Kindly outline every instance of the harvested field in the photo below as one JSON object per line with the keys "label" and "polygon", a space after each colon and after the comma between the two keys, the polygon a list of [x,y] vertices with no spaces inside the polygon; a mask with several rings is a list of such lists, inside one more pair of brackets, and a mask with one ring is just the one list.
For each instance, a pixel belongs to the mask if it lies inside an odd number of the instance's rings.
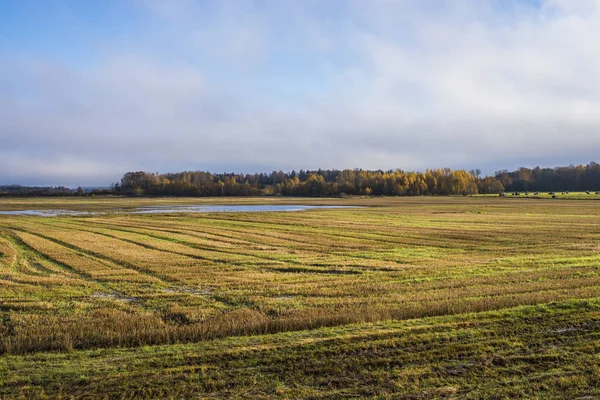
{"label": "harvested field", "polygon": [[[483,379],[485,374],[505,386],[499,397],[558,391],[562,387],[580,395],[598,394],[598,305],[600,290],[600,203],[592,201],[497,198],[424,197],[420,198],[294,199],[230,199],[218,204],[313,204],[366,206],[361,208],[317,209],[294,212],[63,216],[56,218],[0,215],[0,396],[82,395],[80,384],[102,396],[113,397],[105,385],[88,376],[91,356],[101,364],[116,356],[133,379],[128,384],[109,366],[99,374],[114,383],[124,397],[138,394],[152,397],[229,396],[319,397],[413,393],[415,397],[465,397],[468,393],[495,394],[493,382],[476,390],[468,378]],[[212,204],[206,199],[1,199],[0,210],[43,209],[99,210],[171,204]],[[34,372],[33,379],[24,382],[22,372],[40,357],[65,366],[67,372],[57,368]],[[279,376],[264,363],[279,365],[284,371],[305,362],[306,370]],[[252,393],[252,374],[244,368],[254,368],[264,379]],[[528,379],[516,379],[517,370],[537,378],[533,387]],[[87,371],[80,383],[69,371]],[[140,384],[156,363],[146,389]],[[551,376],[561,378],[563,383],[548,385]],[[330,356],[332,366],[318,360]],[[172,391],[161,381],[172,380]],[[527,357],[540,357],[533,366]],[[338,365],[348,366],[340,376]],[[165,367],[174,371],[165,379]]]}

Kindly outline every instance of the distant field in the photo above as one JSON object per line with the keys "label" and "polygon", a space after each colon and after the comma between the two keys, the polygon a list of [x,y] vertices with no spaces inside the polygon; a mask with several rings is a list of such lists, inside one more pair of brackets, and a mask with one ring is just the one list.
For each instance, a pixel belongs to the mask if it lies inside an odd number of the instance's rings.
{"label": "distant field", "polygon": [[354,198],[350,199],[243,198],[229,199],[0,199],[0,211],[38,208],[106,211],[148,205],[197,204],[300,204],[361,205],[366,207],[279,213],[231,213],[144,215],[108,215],[48,218],[0,216],[0,358],[0,397],[70,396],[123,397],[298,397],[325,398],[349,396],[466,397],[549,397],[600,396],[600,202],[495,197]]}
{"label": "distant field", "polygon": [[[553,195],[548,192],[539,192],[536,196],[535,191],[531,191],[525,194],[527,192],[519,192],[519,195],[515,195],[511,192],[506,192],[505,197],[510,198],[551,199],[552,199],[554,195],[556,199],[579,200],[600,200],[600,194],[596,194],[595,190],[589,193],[583,192],[555,192]],[[485,194],[483,195],[475,195],[472,197],[498,197],[498,194]]]}

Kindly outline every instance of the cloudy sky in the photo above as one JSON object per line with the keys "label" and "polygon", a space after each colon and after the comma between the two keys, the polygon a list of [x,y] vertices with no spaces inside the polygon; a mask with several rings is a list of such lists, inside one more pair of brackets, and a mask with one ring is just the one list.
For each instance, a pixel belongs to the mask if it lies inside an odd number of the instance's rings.
{"label": "cloudy sky", "polygon": [[108,185],[129,170],[168,172],[186,170],[253,172],[315,168],[422,169],[435,167],[478,168],[490,174],[499,169],[538,165],[551,166],[600,160],[600,0],[65,0],[4,0],[0,2],[0,184]]}

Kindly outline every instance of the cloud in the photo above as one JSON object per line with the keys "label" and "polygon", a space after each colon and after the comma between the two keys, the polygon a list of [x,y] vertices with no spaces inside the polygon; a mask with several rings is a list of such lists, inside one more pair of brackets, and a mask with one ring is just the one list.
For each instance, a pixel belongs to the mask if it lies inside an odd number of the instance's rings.
{"label": "cloud", "polygon": [[182,169],[230,170],[249,172],[277,169],[324,168],[382,168],[424,169],[430,167],[482,168],[489,173],[501,168],[591,161],[600,149],[600,51],[592,39],[600,35],[600,2],[589,0],[515,0],[511,1],[439,0],[296,2],[292,1],[196,2],[135,0],[135,14],[143,22],[131,36],[97,43],[101,55],[84,64],[63,57],[21,52],[0,57],[0,179],[0,183],[109,184],[127,170],[174,171]]}

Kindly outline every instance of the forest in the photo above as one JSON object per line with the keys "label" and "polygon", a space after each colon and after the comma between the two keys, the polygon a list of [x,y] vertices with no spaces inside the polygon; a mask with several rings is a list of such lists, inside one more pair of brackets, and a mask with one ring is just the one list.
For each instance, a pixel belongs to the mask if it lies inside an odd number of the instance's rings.
{"label": "forest", "polygon": [[508,191],[587,191],[585,190],[595,191],[600,190],[600,164],[591,161],[588,165],[567,166],[551,168],[540,168],[539,166],[532,169],[523,167],[511,172],[505,170],[496,172],[495,179]]}
{"label": "forest", "polygon": [[279,171],[249,174],[233,173],[213,173],[202,171],[189,171],[173,173],[154,173],[141,171],[125,173],[119,183],[112,184],[110,189],[84,190],[80,188],[50,187],[0,186],[0,196],[74,196],[91,195],[168,196],[212,197],[217,196],[263,196],[276,195],[287,196],[332,197],[357,195],[370,196],[464,195],[483,194],[498,194],[505,191],[596,191],[600,189],[600,164],[592,162],[586,165],[574,165],[550,168],[536,167],[532,169],[523,167],[513,171],[503,170],[496,172],[494,176],[481,177],[481,170],[428,169],[424,172],[393,170],[388,171],[355,169],[335,170],[304,170],[287,172]]}
{"label": "forest", "polygon": [[25,197],[48,196],[70,196],[78,192],[63,186],[50,187],[52,186],[43,187],[41,186],[32,186],[10,185],[0,185],[0,196],[14,196]]}
{"label": "forest", "polygon": [[326,170],[290,172],[274,171],[270,173],[248,174],[212,174],[208,172],[187,172],[163,174],[141,172],[130,172],[124,175],[119,185],[114,186],[115,191],[127,195],[211,196],[250,196],[263,195],[308,196],[368,195],[381,196],[475,194],[481,191],[498,193],[503,190],[495,179],[478,179],[475,174],[461,170],[439,169],[422,172],[350,170]]}

